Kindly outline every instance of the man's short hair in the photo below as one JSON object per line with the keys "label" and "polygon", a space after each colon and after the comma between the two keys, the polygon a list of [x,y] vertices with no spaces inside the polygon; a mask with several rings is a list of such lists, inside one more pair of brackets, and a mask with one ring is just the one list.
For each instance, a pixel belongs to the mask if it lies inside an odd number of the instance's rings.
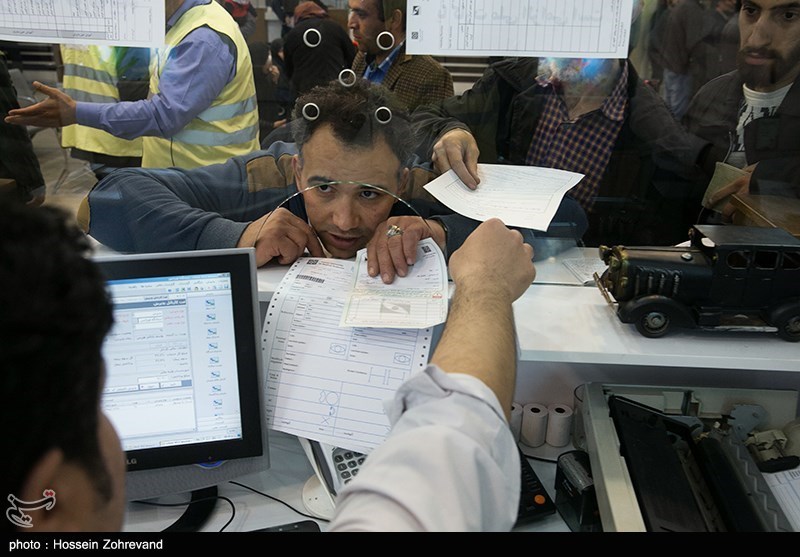
{"label": "man's short hair", "polygon": [[345,85],[337,80],[323,86],[317,86],[297,99],[293,117],[293,137],[302,156],[303,146],[321,126],[330,125],[335,137],[346,145],[358,148],[371,147],[377,138],[383,138],[404,166],[408,163],[416,144],[408,113],[389,90],[362,78],[351,85]]}
{"label": "man's short hair", "polygon": [[[100,270],[88,257],[92,245],[66,212],[53,206],[32,207],[20,204],[0,203],[0,358],[2,370],[0,382],[4,396],[0,418],[7,428],[0,445],[5,464],[0,494],[20,496],[23,483],[35,464],[52,448],[62,449],[66,460],[82,466],[94,480],[99,494],[108,499],[111,495],[110,477],[103,461],[98,438],[98,411],[104,374],[102,344],[113,322],[111,305]],[[14,528],[10,521],[2,520],[6,528]]]}
{"label": "man's short hair", "polygon": [[406,0],[376,0],[379,21],[385,22],[386,18],[386,14],[392,14],[396,10],[400,10],[403,15],[402,20],[402,28],[404,32],[406,29]]}

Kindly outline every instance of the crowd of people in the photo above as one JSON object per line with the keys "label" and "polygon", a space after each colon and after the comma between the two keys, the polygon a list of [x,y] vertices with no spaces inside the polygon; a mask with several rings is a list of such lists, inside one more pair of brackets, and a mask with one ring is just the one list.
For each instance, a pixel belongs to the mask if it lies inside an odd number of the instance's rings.
{"label": "crowd of people", "polygon": [[[44,484],[32,482],[41,466],[74,461],[89,483],[101,469],[96,510],[116,502],[114,439],[98,416],[98,341],[107,331],[107,302],[96,291],[97,274],[81,262],[87,246],[61,216],[32,207],[43,180],[19,163],[33,148],[23,126],[60,127],[64,146],[91,155],[98,179],[75,215],[82,231],[113,250],[132,252],[254,247],[258,265],[291,263],[303,255],[349,258],[366,247],[370,274],[390,283],[408,273],[419,241],[431,237],[442,249],[457,289],[446,331],[428,370],[398,391],[403,410],[391,435],[344,494],[332,529],[380,529],[388,524],[409,529],[510,529],[515,515],[513,484],[519,481],[517,457],[510,438],[476,427],[469,436],[454,415],[501,430],[508,417],[514,377],[514,336],[510,305],[533,279],[538,244],[549,237],[567,238],[574,245],[672,245],[685,240],[688,228],[702,218],[728,223],[733,217],[732,193],[800,197],[800,6],[788,0],[683,0],[634,3],[628,59],[494,58],[471,88],[456,96],[451,73],[433,57],[406,53],[406,2],[395,0],[349,0],[346,28],[334,20],[324,2],[272,2],[284,31],[269,42],[248,41],[252,12],[247,1],[165,0],[167,47],[148,58],[147,73],[131,50],[63,47],[64,88],[34,84],[45,100],[27,107],[17,105],[0,64],[3,158],[0,177],[17,180],[12,203],[1,202],[0,272],[11,263],[45,278],[52,251],[37,243],[40,236],[61,247],[57,268],[73,264],[99,317],[85,346],[86,356],[58,373],[85,373],[88,389],[81,432],[93,439],[68,453],[68,432],[42,437],[17,461],[9,490],[32,494]],[[482,224],[439,204],[423,186],[451,169],[468,189],[481,188],[480,164],[532,165],[578,172],[584,177],[565,195],[548,230],[510,229],[495,219]],[[397,463],[397,453],[413,454],[405,462],[424,462],[432,492],[411,497],[386,477],[413,472]],[[38,346],[19,342],[5,360],[22,362],[6,393],[24,388]],[[719,190],[707,204],[719,208],[711,216],[701,201],[720,162],[744,170],[743,176]],[[80,331],[65,327],[33,332],[38,336],[57,335],[66,348]],[[435,510],[442,496],[470,512],[442,518]],[[496,350],[477,354],[478,339],[501,334]],[[87,513],[88,526],[120,526],[113,511],[102,520]],[[429,451],[417,437],[434,434],[448,450]],[[148,86],[138,98],[125,95],[127,77]],[[3,294],[18,285],[19,272],[1,274]],[[7,333],[17,326],[2,313],[0,328]],[[482,487],[453,483],[470,477]],[[41,235],[15,232],[40,228]],[[644,44],[645,58],[633,55]],[[41,419],[30,427],[48,428]]]}

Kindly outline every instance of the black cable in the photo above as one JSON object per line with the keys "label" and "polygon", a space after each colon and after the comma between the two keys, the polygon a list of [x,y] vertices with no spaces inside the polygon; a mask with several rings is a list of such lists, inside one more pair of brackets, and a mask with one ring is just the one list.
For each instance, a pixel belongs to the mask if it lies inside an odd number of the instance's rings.
{"label": "black cable", "polygon": [[325,519],[307,514],[298,510],[291,505],[280,499],[251,487],[243,484],[236,481],[231,480],[229,483],[251,491],[255,493],[263,496],[274,501],[284,505],[296,513],[304,517],[325,522],[330,522],[326,519]]}
{"label": "black cable", "polygon": [[231,506],[231,515],[227,522],[220,528],[219,532],[223,531],[230,525],[234,518],[236,513],[235,509],[235,505],[232,500],[225,496],[219,496],[202,498],[191,501],[176,503],[163,503],[146,500],[132,501],[135,503],[146,505],[166,507],[176,507],[187,506],[191,503],[212,500],[224,500]]}

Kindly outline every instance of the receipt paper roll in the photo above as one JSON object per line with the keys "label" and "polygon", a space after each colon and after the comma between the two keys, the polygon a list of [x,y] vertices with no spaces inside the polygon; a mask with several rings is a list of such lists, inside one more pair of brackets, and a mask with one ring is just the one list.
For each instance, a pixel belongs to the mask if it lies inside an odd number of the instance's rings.
{"label": "receipt paper roll", "polygon": [[526,445],[532,447],[538,447],[544,444],[546,435],[548,420],[548,410],[546,406],[535,403],[531,403],[523,406],[523,411],[520,437],[520,441]]}
{"label": "receipt paper roll", "polygon": [[510,417],[510,428],[516,442],[520,441],[523,411],[523,405],[517,402],[512,402]]}
{"label": "receipt paper roll", "polygon": [[572,431],[573,409],[567,405],[561,404],[551,404],[547,410],[548,416],[546,436],[545,440],[549,446],[562,447],[567,445],[570,440]]}

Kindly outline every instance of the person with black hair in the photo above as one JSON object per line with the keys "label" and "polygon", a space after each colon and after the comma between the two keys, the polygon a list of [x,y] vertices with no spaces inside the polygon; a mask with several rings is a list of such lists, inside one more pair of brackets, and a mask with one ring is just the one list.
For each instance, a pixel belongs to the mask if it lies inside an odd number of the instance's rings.
{"label": "person with black hair", "polygon": [[[255,246],[258,266],[271,261],[289,265],[307,250],[312,256],[352,257],[369,243],[380,253],[372,259],[374,273],[391,283],[396,272],[402,276],[416,257],[416,242],[431,236],[446,253],[452,252],[477,224],[473,220],[465,227],[461,218],[437,203],[420,187],[434,176],[428,167],[410,160],[415,144],[408,116],[389,91],[361,79],[349,87],[337,81],[315,89],[297,100],[292,124],[295,143],[276,142],[268,150],[230,159],[227,163],[192,169],[121,169],[99,183],[83,201],[77,215],[84,229],[107,247],[124,252],[165,251]],[[401,228],[404,234],[389,237],[385,233],[392,224]],[[413,217],[413,210],[398,199],[408,199],[425,218]],[[282,203],[298,191],[304,194]]]}
{"label": "person with black hair", "polygon": [[6,520],[0,521],[5,531],[120,531],[124,512],[125,462],[119,439],[100,407],[104,378],[104,366],[101,350],[105,337],[112,325],[112,308],[101,273],[89,258],[91,243],[75,225],[73,217],[58,207],[0,203],[0,316],[1,389],[6,399],[0,408],[0,418],[7,429],[0,442],[4,456],[1,493],[7,499]]}

